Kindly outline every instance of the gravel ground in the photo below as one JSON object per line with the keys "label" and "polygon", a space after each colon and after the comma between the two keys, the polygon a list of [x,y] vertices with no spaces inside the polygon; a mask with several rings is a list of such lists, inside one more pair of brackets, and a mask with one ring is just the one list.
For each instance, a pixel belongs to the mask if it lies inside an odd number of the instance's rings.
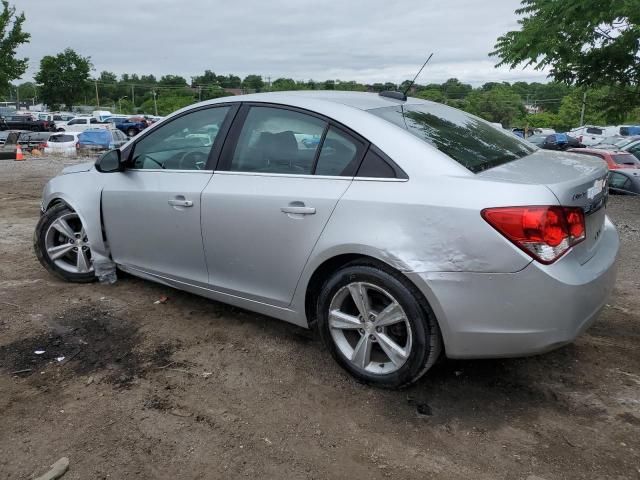
{"label": "gravel ground", "polygon": [[[453,479],[640,479],[640,294],[640,198],[611,197],[609,213],[620,230],[622,241],[619,276],[613,297],[594,326],[573,344],[545,355],[527,359],[441,362],[416,385],[404,391],[383,391],[361,386],[335,365],[318,340],[303,329],[132,277],[123,277],[114,285],[70,285],[51,277],[37,262],[31,246],[43,184],[65,165],[78,160],[33,159],[22,162],[0,162],[0,413],[0,479],[27,479],[41,474],[63,455],[70,458],[70,468],[64,479],[254,478]],[[38,348],[46,351],[40,357],[32,353]],[[165,295],[166,303],[153,303]]]}

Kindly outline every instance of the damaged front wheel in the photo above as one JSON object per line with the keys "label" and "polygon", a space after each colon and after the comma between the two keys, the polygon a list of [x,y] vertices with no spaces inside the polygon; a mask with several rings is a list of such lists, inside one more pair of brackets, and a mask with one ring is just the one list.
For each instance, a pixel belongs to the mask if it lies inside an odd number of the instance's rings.
{"label": "damaged front wheel", "polygon": [[95,276],[91,251],[91,246],[83,224],[78,214],[64,204],[60,204],[51,208],[44,213],[37,225],[34,235],[34,249],[41,264],[53,274],[67,281],[81,283],[95,282]]}

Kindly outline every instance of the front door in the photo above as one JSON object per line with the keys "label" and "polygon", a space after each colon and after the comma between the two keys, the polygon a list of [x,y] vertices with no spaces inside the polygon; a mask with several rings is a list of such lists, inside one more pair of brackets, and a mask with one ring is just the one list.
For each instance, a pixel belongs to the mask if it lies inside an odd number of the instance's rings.
{"label": "front door", "polygon": [[227,106],[205,108],[187,113],[151,131],[136,142],[129,156],[128,167],[123,173],[108,174],[103,192],[102,203],[106,236],[115,263],[167,277],[196,283],[207,284],[208,274],[204,255],[200,222],[201,208],[201,194],[213,174],[208,160],[223,138],[223,134],[218,135],[231,108]]}
{"label": "front door", "polygon": [[269,106],[244,106],[237,117],[245,122],[229,136],[223,155],[221,169],[216,171],[203,193],[202,204],[202,226],[210,283],[215,290],[275,305],[285,306],[290,303],[302,271],[313,248],[340,198],[349,187],[366,145],[345,131],[330,125],[325,119],[299,111]]}

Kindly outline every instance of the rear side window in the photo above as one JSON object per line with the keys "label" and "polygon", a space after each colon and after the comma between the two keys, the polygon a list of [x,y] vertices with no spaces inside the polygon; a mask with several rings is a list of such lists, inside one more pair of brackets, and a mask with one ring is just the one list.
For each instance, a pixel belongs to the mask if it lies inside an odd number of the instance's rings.
{"label": "rear side window", "polygon": [[364,147],[361,143],[350,136],[333,127],[330,127],[322,144],[315,171],[315,175],[340,176],[353,176],[358,166],[358,162],[361,157],[361,153]]}
{"label": "rear side window", "polygon": [[235,171],[289,174],[311,174],[321,139],[327,123],[316,117],[298,112],[285,109],[269,107],[251,107],[244,122],[233,157],[230,170]]}
{"label": "rear side window", "polygon": [[71,135],[54,135],[49,138],[49,142],[58,143],[74,142],[74,137]]}
{"label": "rear side window", "polygon": [[376,153],[375,148],[370,148],[365,156],[357,173],[357,177],[382,178],[396,178],[396,173],[393,167],[388,162],[384,160],[380,154]]}
{"label": "rear side window", "polygon": [[586,133],[589,134],[603,135],[603,131],[602,129],[589,127],[589,128],[586,129]]}
{"label": "rear side window", "polygon": [[461,111],[439,104],[415,104],[378,108],[367,111],[407,130],[412,134],[433,146],[469,170],[475,173],[522,158],[534,152],[536,147],[518,139],[515,135],[501,131],[487,122]]}
{"label": "rear side window", "polygon": [[616,164],[625,165],[635,165],[639,163],[638,161],[633,155],[629,154],[613,154],[611,156]]}

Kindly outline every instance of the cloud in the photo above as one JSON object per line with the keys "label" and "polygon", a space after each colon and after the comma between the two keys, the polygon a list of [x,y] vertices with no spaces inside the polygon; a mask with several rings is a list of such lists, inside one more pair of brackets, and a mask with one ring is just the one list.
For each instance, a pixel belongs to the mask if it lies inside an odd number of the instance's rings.
{"label": "cloud", "polygon": [[178,74],[188,78],[210,68],[218,74],[233,73],[242,76],[255,73],[274,78],[355,80],[368,83],[389,81],[398,82],[412,77],[430,52],[436,53],[419,81],[423,83],[440,82],[452,77],[477,85],[489,81],[545,81],[544,72],[495,69],[488,55],[499,35],[517,27],[514,11],[520,3],[516,0],[496,0],[481,2],[474,0],[440,1],[324,0],[301,1],[285,0],[227,2],[204,0],[178,1],[174,0],[98,1],[57,0],[53,2],[38,0],[21,0],[17,6],[27,15],[26,30],[32,34],[31,43],[19,49],[19,54],[30,58],[29,79],[37,71],[40,58],[70,47],[91,58],[97,72]]}

